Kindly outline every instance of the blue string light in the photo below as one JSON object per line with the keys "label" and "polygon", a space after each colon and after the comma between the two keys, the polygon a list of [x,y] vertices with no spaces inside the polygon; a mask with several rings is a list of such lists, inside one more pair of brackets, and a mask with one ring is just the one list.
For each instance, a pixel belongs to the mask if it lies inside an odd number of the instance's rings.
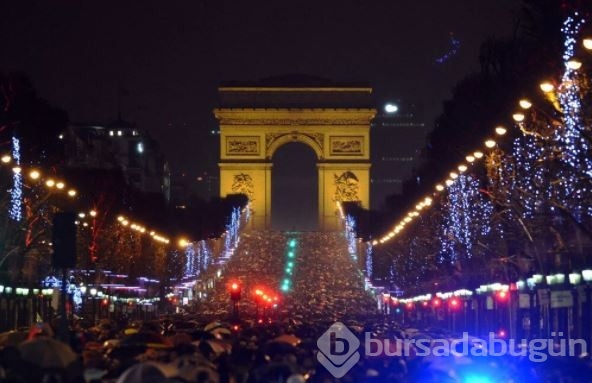
{"label": "blue string light", "polygon": [[480,192],[478,179],[468,175],[461,174],[449,188],[447,198],[443,205],[443,216],[441,232],[441,246],[439,258],[439,262],[453,264],[473,257],[473,246],[479,238],[487,235],[491,230],[490,219],[493,212],[493,204],[484,198]]}
{"label": "blue string light", "polygon": [[357,256],[357,239],[355,229],[355,219],[349,214],[345,219],[345,234],[348,245],[348,250],[349,254],[353,260],[357,261],[358,257]]}
{"label": "blue string light", "polygon": [[366,276],[368,280],[371,280],[373,275],[373,247],[371,243],[372,242],[368,242],[366,248],[366,260],[365,264],[366,270]]}
{"label": "blue string light", "polygon": [[580,181],[584,177],[588,179],[592,178],[592,161],[590,157],[590,150],[587,140],[583,135],[584,121],[582,114],[582,104],[580,94],[580,84],[578,76],[578,70],[569,66],[568,62],[573,59],[578,34],[585,21],[576,12],[573,17],[567,17],[561,30],[565,37],[563,58],[565,69],[559,89],[558,99],[563,113],[563,124],[555,132],[554,139],[562,154],[560,160],[566,167],[559,176],[560,181],[557,193],[564,206],[567,206],[576,220],[581,221],[590,212],[591,207],[582,206],[583,201],[588,193],[588,186]]}
{"label": "blue string light", "polygon": [[[22,175],[20,171],[15,171],[13,175],[13,186],[11,190],[11,202],[10,206],[9,213],[10,218],[16,221],[20,221],[22,218],[22,206],[23,186],[23,182]],[[18,138],[13,136],[12,139],[12,156],[17,166],[20,166],[21,157],[20,156],[20,142]]]}

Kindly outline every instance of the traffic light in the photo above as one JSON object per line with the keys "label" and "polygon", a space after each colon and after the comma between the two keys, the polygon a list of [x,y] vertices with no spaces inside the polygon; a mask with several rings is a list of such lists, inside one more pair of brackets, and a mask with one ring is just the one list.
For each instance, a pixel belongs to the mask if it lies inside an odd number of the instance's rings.
{"label": "traffic light", "polygon": [[460,306],[460,300],[455,297],[451,299],[449,303],[450,308],[454,309],[458,309]]}
{"label": "traffic light", "polygon": [[507,301],[509,297],[509,293],[507,291],[501,290],[502,291],[498,291],[495,295],[498,301],[499,302],[503,302]]}
{"label": "traffic light", "polygon": [[241,288],[239,284],[235,282],[231,284],[230,289],[230,294],[231,300],[236,301],[240,300],[241,298]]}

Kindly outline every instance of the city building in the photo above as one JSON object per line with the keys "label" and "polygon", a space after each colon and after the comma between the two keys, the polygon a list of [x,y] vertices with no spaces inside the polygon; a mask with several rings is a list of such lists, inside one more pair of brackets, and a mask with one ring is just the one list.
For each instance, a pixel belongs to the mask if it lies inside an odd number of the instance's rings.
{"label": "city building", "polygon": [[121,169],[128,184],[140,192],[154,194],[162,194],[166,201],[170,201],[170,172],[168,164],[160,151],[158,144],[151,138],[147,132],[128,122],[120,119],[110,124],[70,124],[63,138],[65,142],[66,165],[70,168],[105,169]]}
{"label": "city building", "polygon": [[372,209],[380,210],[385,204],[385,200],[388,196],[402,194],[403,183],[412,177],[414,169],[417,168],[421,149],[425,146],[426,129],[425,118],[421,105],[411,102],[396,100],[377,109],[377,114],[372,122],[370,132],[372,145],[371,156],[372,160],[371,175],[371,199]]}

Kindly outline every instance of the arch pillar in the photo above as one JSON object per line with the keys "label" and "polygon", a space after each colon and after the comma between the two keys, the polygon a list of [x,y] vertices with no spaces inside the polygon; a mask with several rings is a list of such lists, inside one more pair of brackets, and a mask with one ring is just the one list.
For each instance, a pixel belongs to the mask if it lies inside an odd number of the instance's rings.
{"label": "arch pillar", "polygon": [[271,175],[272,163],[266,162],[240,163],[220,163],[220,189],[223,197],[229,194],[246,194],[249,198],[252,217],[249,224],[254,229],[262,230],[270,227],[271,219]]}
{"label": "arch pillar", "polygon": [[369,208],[370,204],[369,196],[370,174],[370,163],[337,163],[325,162],[317,164],[319,181],[318,179],[319,188],[318,195],[319,210],[318,214],[319,218],[319,226],[322,230],[329,231],[339,230],[341,226],[338,210],[337,202],[358,202],[364,207]]}

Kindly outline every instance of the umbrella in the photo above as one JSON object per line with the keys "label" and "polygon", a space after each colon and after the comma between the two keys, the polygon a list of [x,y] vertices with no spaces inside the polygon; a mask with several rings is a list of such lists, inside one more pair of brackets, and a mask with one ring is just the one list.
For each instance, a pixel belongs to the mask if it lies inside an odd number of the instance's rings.
{"label": "umbrella", "polygon": [[216,338],[220,339],[224,337],[226,335],[231,335],[231,331],[229,329],[222,327],[218,327],[210,331]]}
{"label": "umbrella", "polygon": [[216,370],[216,366],[208,360],[201,356],[197,355],[184,355],[167,364],[160,364],[159,366],[164,372],[166,376],[180,378],[188,382],[194,382],[198,381],[198,376],[203,375],[207,376],[213,381],[219,381],[219,376]]}
{"label": "umbrella", "polygon": [[205,331],[211,331],[217,328],[222,327],[223,327],[223,325],[222,323],[218,321],[214,321],[207,324],[204,328]]}
{"label": "umbrella", "polygon": [[281,355],[294,354],[298,353],[296,347],[289,343],[284,342],[280,342],[272,340],[267,343],[265,347],[265,354],[271,356]]}
{"label": "umbrella", "polygon": [[221,341],[214,339],[210,340],[206,340],[196,341],[191,344],[197,346],[199,350],[205,353],[211,352],[217,356],[221,354],[226,352],[230,352],[231,346]]}
{"label": "umbrella", "polygon": [[116,383],[128,383],[151,382],[155,382],[162,381],[166,377],[163,371],[157,364],[149,362],[144,362],[133,365],[123,372],[116,381]]}
{"label": "umbrella", "polygon": [[43,368],[65,368],[74,362],[77,358],[77,354],[67,344],[53,338],[45,337],[40,337],[23,342],[18,346],[23,360]]}
{"label": "umbrella", "polygon": [[121,340],[119,344],[121,347],[132,346],[145,346],[151,348],[169,348],[171,347],[164,337],[157,333],[148,331],[142,331],[137,333],[128,335]]}
{"label": "umbrella", "polygon": [[301,339],[293,335],[289,334],[283,334],[273,339],[272,342],[281,342],[289,344],[293,346],[296,346],[301,343]]}
{"label": "umbrella", "polygon": [[27,339],[29,333],[20,331],[7,331],[9,332],[0,333],[0,347],[16,346]]}

